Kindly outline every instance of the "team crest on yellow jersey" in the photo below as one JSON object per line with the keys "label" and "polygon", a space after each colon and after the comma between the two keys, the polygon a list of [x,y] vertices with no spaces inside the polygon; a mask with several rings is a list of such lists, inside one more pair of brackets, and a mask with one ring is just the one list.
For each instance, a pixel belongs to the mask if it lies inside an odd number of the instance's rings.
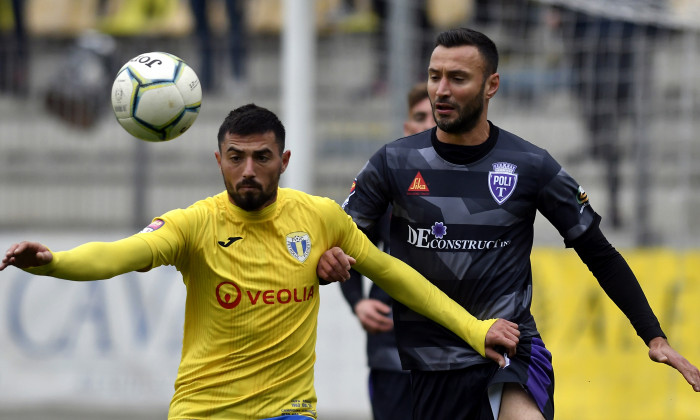
{"label": "team crest on yellow jersey", "polygon": [[286,235],[286,240],[287,248],[290,253],[294,258],[303,263],[308,257],[310,253],[311,245],[311,241],[308,233],[304,232],[293,232]]}

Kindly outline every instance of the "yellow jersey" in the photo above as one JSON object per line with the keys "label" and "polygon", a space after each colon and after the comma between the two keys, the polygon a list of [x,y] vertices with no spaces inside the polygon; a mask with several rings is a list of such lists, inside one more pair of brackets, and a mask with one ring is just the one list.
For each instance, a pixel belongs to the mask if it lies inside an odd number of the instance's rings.
{"label": "yellow jersey", "polygon": [[200,201],[185,209],[173,210],[156,219],[150,227],[138,235],[148,243],[153,253],[152,267],[173,264],[182,274],[187,291],[182,356],[169,413],[169,419],[256,419],[294,414],[316,418],[316,394],[313,386],[317,321],[320,295],[316,267],[321,254],[333,246],[338,246],[361,262],[370,243],[339,205],[330,199],[312,196],[290,189],[280,188],[276,202],[260,211],[246,212],[231,203],[226,192]]}

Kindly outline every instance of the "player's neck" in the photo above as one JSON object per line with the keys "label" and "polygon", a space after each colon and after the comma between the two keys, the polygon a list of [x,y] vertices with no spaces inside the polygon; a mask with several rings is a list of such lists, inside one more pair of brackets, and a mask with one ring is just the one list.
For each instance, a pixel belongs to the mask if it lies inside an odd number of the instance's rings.
{"label": "player's neck", "polygon": [[442,130],[438,126],[436,134],[438,141],[445,143],[469,146],[476,146],[482,144],[488,139],[490,132],[490,126],[486,118],[486,114],[482,118],[473,129],[467,132],[459,133],[448,133]]}

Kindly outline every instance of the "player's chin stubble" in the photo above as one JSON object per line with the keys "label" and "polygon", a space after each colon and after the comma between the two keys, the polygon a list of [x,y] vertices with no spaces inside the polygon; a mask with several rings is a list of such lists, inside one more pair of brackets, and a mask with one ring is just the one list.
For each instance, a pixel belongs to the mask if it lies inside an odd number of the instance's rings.
{"label": "player's chin stubble", "polygon": [[452,134],[459,134],[471,131],[478,123],[484,110],[484,106],[485,84],[481,86],[481,91],[470,101],[460,107],[454,107],[458,112],[457,118],[451,121],[449,120],[441,119],[435,112],[433,107],[433,114],[437,126],[444,132]]}
{"label": "player's chin stubble", "polygon": [[[275,196],[277,183],[273,183],[274,187],[270,191],[266,191],[261,184],[253,180],[247,180],[239,182],[235,187],[224,178],[224,182],[226,186],[227,192],[230,198],[236,206],[246,211],[255,211],[260,210]],[[244,187],[252,188],[255,190],[249,190],[243,193],[237,192]]]}

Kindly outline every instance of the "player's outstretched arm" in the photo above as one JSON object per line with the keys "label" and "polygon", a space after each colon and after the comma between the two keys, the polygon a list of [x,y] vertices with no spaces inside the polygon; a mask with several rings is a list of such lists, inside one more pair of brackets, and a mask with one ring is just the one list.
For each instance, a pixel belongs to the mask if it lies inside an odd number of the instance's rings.
{"label": "player's outstretched arm", "polygon": [[[502,353],[496,350],[497,347],[505,348],[509,357],[514,356],[520,334],[517,324],[503,319],[500,319],[495,321],[487,331],[485,339],[484,355],[489,358],[497,362],[499,366],[504,367],[506,362]],[[341,248],[337,247],[333,247],[325,252],[320,259],[317,268],[317,274],[319,278],[328,282],[337,281],[343,281],[350,276],[348,259],[352,260],[351,264],[355,263],[354,259],[343,252]],[[390,327],[374,329],[367,323],[363,319],[356,305],[355,312],[362,323],[364,329],[371,333],[391,329]],[[371,299],[365,299],[367,302]]]}
{"label": "player's outstretched arm", "polygon": [[131,271],[140,271],[150,267],[152,263],[152,251],[146,242],[141,238],[132,236],[113,242],[92,242],[81,245],[69,251],[52,252],[42,245],[37,243],[21,243],[9,249],[0,265],[3,269],[9,265],[14,265],[30,273],[77,281],[106,279]]}
{"label": "player's outstretched arm", "polygon": [[675,350],[670,345],[666,339],[662,337],[656,337],[649,342],[649,357],[654,361],[660,363],[664,363],[678,370],[684,377],[688,383],[692,386],[694,391],[700,392],[700,372],[697,367],[692,364]]}
{"label": "player's outstretched arm", "polygon": [[45,246],[37,242],[23,241],[14,244],[9,247],[0,263],[0,271],[11,265],[22,269],[30,267],[42,266],[50,263],[53,258],[51,251]]}
{"label": "player's outstretched arm", "polygon": [[[372,280],[395,299],[417,312],[448,328],[464,340],[482,356],[490,358],[503,366],[505,361],[502,355],[492,351],[486,352],[487,340],[489,349],[499,346],[503,347],[506,353],[514,355],[519,338],[517,325],[509,321],[493,319],[479,320],[472,315],[407,264],[379,250],[373,245],[369,249],[367,256],[362,262],[358,261],[354,268]],[[495,324],[495,329],[491,331]]]}

